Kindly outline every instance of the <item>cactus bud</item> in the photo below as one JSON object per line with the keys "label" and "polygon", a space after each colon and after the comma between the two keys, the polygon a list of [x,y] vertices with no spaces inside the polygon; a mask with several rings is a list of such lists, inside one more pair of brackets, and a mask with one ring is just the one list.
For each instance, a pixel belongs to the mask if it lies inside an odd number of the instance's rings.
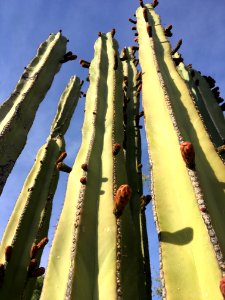
{"label": "cactus bud", "polygon": [[62,162],[57,163],[57,166],[56,166],[59,171],[64,171],[62,172],[70,173],[72,170],[73,169]]}
{"label": "cactus bud", "polygon": [[45,246],[48,242],[49,241],[47,237],[44,237],[37,245],[38,250],[39,250],[45,247]]}
{"label": "cactus bud", "polygon": [[32,259],[30,262],[29,266],[28,267],[28,274],[29,274],[33,271],[34,271],[37,266],[37,259]]}
{"label": "cactus bud", "polygon": [[87,163],[85,163],[81,165],[81,167],[84,171],[88,171],[88,167]]}
{"label": "cactus bud", "polygon": [[220,289],[222,296],[223,294],[224,300],[225,298],[225,277],[223,277],[220,282]]}
{"label": "cactus bud", "polygon": [[121,145],[117,143],[113,145],[113,155],[116,156],[119,152],[121,148]]}
{"label": "cactus bud", "polygon": [[153,9],[154,8],[159,4],[158,0],[154,0],[152,4]]}
{"label": "cactus bud", "polygon": [[34,243],[32,246],[30,251],[30,255],[31,259],[35,258],[37,254],[38,250],[38,248],[36,244]]}
{"label": "cactus bud", "polygon": [[62,152],[58,158],[57,157],[56,164],[60,162],[61,162],[66,158],[67,154],[66,152]]}
{"label": "cactus bud", "polygon": [[89,68],[90,66],[90,62],[86,61],[81,59],[79,63],[80,63],[80,65],[84,68]]}
{"label": "cactus bud", "polygon": [[182,156],[185,162],[187,167],[191,169],[194,169],[195,167],[195,155],[194,148],[191,142],[186,141],[182,143],[181,142],[180,148]]}
{"label": "cactus bud", "polygon": [[128,19],[130,23],[131,21],[131,23],[136,24],[137,22],[137,21],[130,18]]}
{"label": "cactus bud", "polygon": [[112,38],[114,38],[116,31],[114,27],[111,31]]}
{"label": "cactus bud", "polygon": [[171,28],[172,30],[172,25],[170,25],[164,29],[164,32],[167,37],[171,37],[172,35]]}
{"label": "cactus bud", "polygon": [[7,246],[5,250],[5,259],[8,263],[10,261],[12,254],[12,246]]}
{"label": "cactus bud", "polygon": [[81,176],[80,181],[82,184],[86,184],[87,182],[87,181],[86,177],[82,177]]}
{"label": "cactus bud", "polygon": [[37,277],[42,276],[45,272],[45,268],[43,267],[38,268],[36,269],[31,272],[30,272],[29,276],[32,277]]}
{"label": "cactus bud", "polygon": [[114,198],[114,208],[113,213],[115,214],[116,218],[119,218],[122,214],[124,209],[131,197],[132,193],[132,191],[128,184],[122,184],[118,189]]}
{"label": "cactus bud", "polygon": [[171,51],[171,55],[173,55],[178,51],[182,44],[182,39],[180,39],[177,44],[175,48]]}

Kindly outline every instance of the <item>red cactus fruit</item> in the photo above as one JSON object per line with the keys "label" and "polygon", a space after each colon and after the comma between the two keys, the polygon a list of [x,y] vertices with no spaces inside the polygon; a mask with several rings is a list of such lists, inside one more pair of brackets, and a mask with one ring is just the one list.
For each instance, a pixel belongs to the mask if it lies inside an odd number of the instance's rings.
{"label": "red cactus fruit", "polygon": [[121,148],[121,145],[117,143],[113,145],[113,155],[116,156],[119,152]]}
{"label": "red cactus fruit", "polygon": [[115,214],[116,218],[119,218],[122,214],[124,209],[131,197],[132,193],[132,191],[128,184],[124,184],[120,186],[117,191],[114,200],[114,208],[113,213]]}
{"label": "red cactus fruit", "polygon": [[48,242],[50,240],[46,237],[44,237],[37,245],[38,250],[39,250],[45,247],[45,246]]}
{"label": "red cactus fruit", "polygon": [[187,167],[191,169],[194,169],[195,167],[195,155],[194,148],[191,142],[186,141],[182,143],[181,142],[180,148],[182,156],[185,162]]}
{"label": "red cactus fruit", "polygon": [[87,180],[86,177],[82,177],[81,176],[80,181],[82,184],[86,184]]}
{"label": "red cactus fruit", "polygon": [[87,163],[85,163],[81,165],[81,167],[84,171],[88,171],[88,167]]}
{"label": "red cactus fruit", "polygon": [[83,68],[89,68],[90,66],[90,62],[86,61],[82,59],[81,58],[80,63]]}
{"label": "red cactus fruit", "polygon": [[224,299],[225,299],[225,277],[223,277],[220,282],[220,290],[222,294]]}
{"label": "red cactus fruit", "polygon": [[37,254],[38,250],[38,248],[36,244],[33,244],[30,251],[30,255],[31,259],[35,258]]}
{"label": "red cactus fruit", "polygon": [[37,277],[42,276],[45,272],[45,268],[44,267],[40,267],[36,269],[31,272],[30,272],[29,276],[32,277]]}
{"label": "red cactus fruit", "polygon": [[201,212],[205,213],[207,211],[206,207],[202,207],[200,208]]}
{"label": "red cactus fruit", "polygon": [[7,246],[5,250],[5,259],[8,263],[10,261],[12,254],[12,246]]}
{"label": "red cactus fruit", "polygon": [[57,157],[56,164],[63,161],[67,155],[67,153],[66,152],[62,152],[58,158]]}

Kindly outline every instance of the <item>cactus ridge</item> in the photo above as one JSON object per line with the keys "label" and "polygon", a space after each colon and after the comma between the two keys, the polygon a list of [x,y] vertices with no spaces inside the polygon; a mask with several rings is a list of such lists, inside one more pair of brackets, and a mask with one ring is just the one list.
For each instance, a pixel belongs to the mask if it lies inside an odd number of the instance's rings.
{"label": "cactus ridge", "polygon": [[67,40],[59,32],[58,34],[50,36],[39,48],[36,56],[24,71],[13,93],[0,108],[0,149],[2,154],[0,160],[0,194],[9,175],[17,159],[25,145],[28,132],[32,125],[38,107],[50,87],[56,73],[59,71],[60,67],[59,59],[66,51],[66,46]]}

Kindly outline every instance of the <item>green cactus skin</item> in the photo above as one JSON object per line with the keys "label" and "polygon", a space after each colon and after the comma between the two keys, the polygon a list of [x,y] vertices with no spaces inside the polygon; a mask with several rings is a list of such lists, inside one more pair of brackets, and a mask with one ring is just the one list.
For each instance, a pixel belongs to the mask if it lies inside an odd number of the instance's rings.
{"label": "green cactus skin", "polygon": [[[69,177],[64,206],[58,224],[50,254],[41,299],[77,299],[81,300],[96,299],[121,299],[121,294],[124,299],[138,299],[138,264],[137,247],[134,240],[135,232],[129,205],[125,209],[120,219],[116,219],[113,213],[114,201],[114,196],[118,187],[122,184],[127,183],[124,154],[122,150],[114,157],[113,152],[113,146],[116,142],[122,145],[123,140],[122,111],[123,96],[122,89],[122,66],[119,60],[114,60],[118,54],[118,46],[111,33],[101,35],[95,43],[95,54],[89,68],[90,78],[90,85],[86,95],[85,117],[82,132],[82,143],[72,170]],[[85,171],[81,167],[85,162],[89,170]]]}
{"label": "green cactus skin", "polygon": [[0,161],[0,194],[1,194],[5,183],[17,159],[26,143],[27,135],[32,125],[38,107],[51,85],[55,75],[60,69],[61,64],[59,62],[65,53],[66,49],[67,39],[61,35],[61,31],[60,33],[50,35],[48,39],[40,45],[36,56],[25,69],[15,89],[7,101],[0,106],[0,150],[1,154]]}
{"label": "green cactus skin", "polygon": [[[163,297],[167,299],[200,299],[222,299],[219,289],[219,284],[221,273],[211,241],[216,239],[214,232],[210,242],[207,228],[204,223],[198,208],[196,199],[202,200],[202,191],[218,237],[221,243],[221,249],[224,250],[222,238],[224,218],[222,206],[219,212],[217,207],[224,197],[224,192],[220,182],[224,182],[224,167],[213,146],[197,112],[185,83],[178,74],[171,56],[171,48],[166,38],[158,16],[154,11],[151,5],[145,5],[148,10],[148,19],[152,29],[152,39],[147,32],[147,26],[143,14],[144,9],[140,8],[136,11],[140,62],[142,68],[143,94],[143,105],[145,113],[145,124],[149,146],[152,169],[152,193],[154,202],[155,217],[159,232],[161,259],[164,293]],[[188,172],[180,153],[180,143],[184,140],[191,141],[194,145],[196,156],[196,168],[202,190],[200,189],[195,172]],[[211,274],[210,279],[207,274]],[[213,209],[216,213],[212,214]]]}
{"label": "green cactus skin", "polygon": [[[140,212],[140,197],[143,193],[141,164],[141,141],[140,130],[136,121],[136,117],[139,113],[139,106],[140,106],[137,83],[137,69],[134,63],[134,59],[135,59],[132,48],[123,49],[123,53],[126,54],[127,60],[123,61],[123,73],[125,78],[127,78],[127,82],[124,86],[124,93],[129,102],[125,104],[127,108],[125,112],[127,117],[126,127],[126,147],[125,154],[128,183],[132,189],[133,193],[132,197],[130,201],[130,205],[133,221],[135,223],[136,235],[136,241],[139,241],[139,244],[142,244],[142,253],[138,254],[143,257],[140,260],[140,270],[139,277],[140,291],[143,294],[139,294],[140,299],[151,299],[151,281],[149,257],[148,246],[147,232],[145,218],[145,212]],[[144,294],[143,285],[144,281],[146,289]]]}
{"label": "green cactus skin", "polygon": [[[218,147],[224,144],[225,138],[225,121],[223,113],[218,104],[205,78],[202,77],[199,72],[195,70],[190,68],[186,68],[184,64],[181,62],[177,68],[179,73],[186,82],[194,96],[195,102],[202,116],[203,120],[215,146]],[[194,77],[190,76],[194,71]],[[199,83],[197,86],[195,83],[197,80]]]}
{"label": "green cactus skin", "polygon": [[28,279],[27,270],[30,260],[29,254],[31,247],[34,242],[39,242],[42,238],[47,236],[49,221],[51,214],[52,199],[57,185],[59,175],[56,166],[56,161],[60,154],[65,149],[65,145],[63,135],[66,131],[80,95],[80,81],[78,77],[73,76],[63,93],[60,99],[56,116],[52,124],[50,135],[46,143],[39,150],[34,164],[26,180],[4,233],[0,250],[0,260],[3,264],[5,260],[4,256],[5,248],[10,244],[13,248],[13,252],[11,260],[6,265],[5,275],[2,287],[0,290],[0,298],[5,299],[20,299]]}

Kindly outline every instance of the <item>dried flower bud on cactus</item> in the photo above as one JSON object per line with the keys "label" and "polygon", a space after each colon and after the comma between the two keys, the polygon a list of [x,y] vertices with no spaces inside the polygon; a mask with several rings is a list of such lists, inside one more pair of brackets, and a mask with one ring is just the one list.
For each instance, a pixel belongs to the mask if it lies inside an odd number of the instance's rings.
{"label": "dried flower bud on cactus", "polygon": [[171,37],[172,35],[171,28],[172,30],[172,25],[170,25],[164,29],[164,32],[167,37]]}
{"label": "dried flower bud on cactus", "polygon": [[121,145],[117,143],[113,145],[113,154],[114,156],[118,154],[121,148]]}
{"label": "dried flower bud on cactus", "polygon": [[187,167],[191,169],[194,169],[195,167],[195,155],[194,148],[191,142],[186,141],[182,143],[181,142],[180,148],[182,156],[185,162]]}
{"label": "dried flower bud on cactus", "polygon": [[114,200],[114,208],[113,213],[115,214],[116,218],[119,218],[122,214],[124,209],[131,197],[132,193],[132,191],[128,184],[124,184],[119,187],[116,193]]}
{"label": "dried flower bud on cactus", "polygon": [[28,272],[29,274],[34,271],[37,266],[37,259],[31,259],[30,263],[28,267]]}
{"label": "dried flower bud on cactus", "polygon": [[87,181],[86,177],[82,177],[81,176],[80,181],[82,184],[86,184],[87,182]]}
{"label": "dried flower bud on cactus", "polygon": [[31,259],[35,258],[37,254],[38,250],[38,248],[36,244],[33,244],[30,251],[30,255]]}
{"label": "dried flower bud on cactus", "polygon": [[153,9],[154,8],[159,4],[158,0],[154,0],[152,4]]}
{"label": "dried flower bud on cactus", "polygon": [[45,247],[45,246],[48,242],[50,240],[46,237],[45,237],[37,244],[38,250],[39,250]]}
{"label": "dried flower bud on cactus", "polygon": [[130,18],[128,19],[130,23],[131,21],[131,23],[136,24],[137,22],[137,21]]}
{"label": "dried flower bud on cactus", "polygon": [[141,212],[145,211],[146,207],[150,202],[152,198],[151,195],[142,195],[140,198],[140,202]]}
{"label": "dried flower bud on cactus", "polygon": [[84,60],[80,60],[80,65],[84,68],[89,68],[90,66],[90,62]]}
{"label": "dried flower bud on cactus", "polygon": [[81,167],[84,171],[88,171],[88,167],[87,163],[85,163],[81,165]]}
{"label": "dried flower bud on cactus", "polygon": [[225,277],[223,277],[220,282],[220,290],[225,300]]}
{"label": "dried flower bud on cactus", "polygon": [[76,60],[77,56],[78,55],[75,55],[70,51],[68,52],[64,55],[62,60],[60,60],[60,63],[64,63],[69,61]]}
{"label": "dried flower bud on cactus", "polygon": [[115,28],[114,27],[111,31],[112,38],[113,37],[114,37],[116,32]]}
{"label": "dried flower bud on cactus", "polygon": [[59,162],[57,165],[57,169],[60,171],[67,172],[65,173],[70,173],[72,170],[73,169],[62,162]]}
{"label": "dried flower bud on cactus", "polygon": [[8,263],[10,261],[12,254],[12,246],[7,246],[5,250],[5,259]]}
{"label": "dried flower bud on cactus", "polygon": [[42,276],[45,272],[45,268],[43,267],[38,268],[36,269],[31,272],[30,272],[29,276],[32,277],[37,277]]}
{"label": "dried flower bud on cactus", "polygon": [[56,164],[60,162],[61,162],[66,158],[67,154],[66,152],[62,152],[58,158],[57,157]]}

